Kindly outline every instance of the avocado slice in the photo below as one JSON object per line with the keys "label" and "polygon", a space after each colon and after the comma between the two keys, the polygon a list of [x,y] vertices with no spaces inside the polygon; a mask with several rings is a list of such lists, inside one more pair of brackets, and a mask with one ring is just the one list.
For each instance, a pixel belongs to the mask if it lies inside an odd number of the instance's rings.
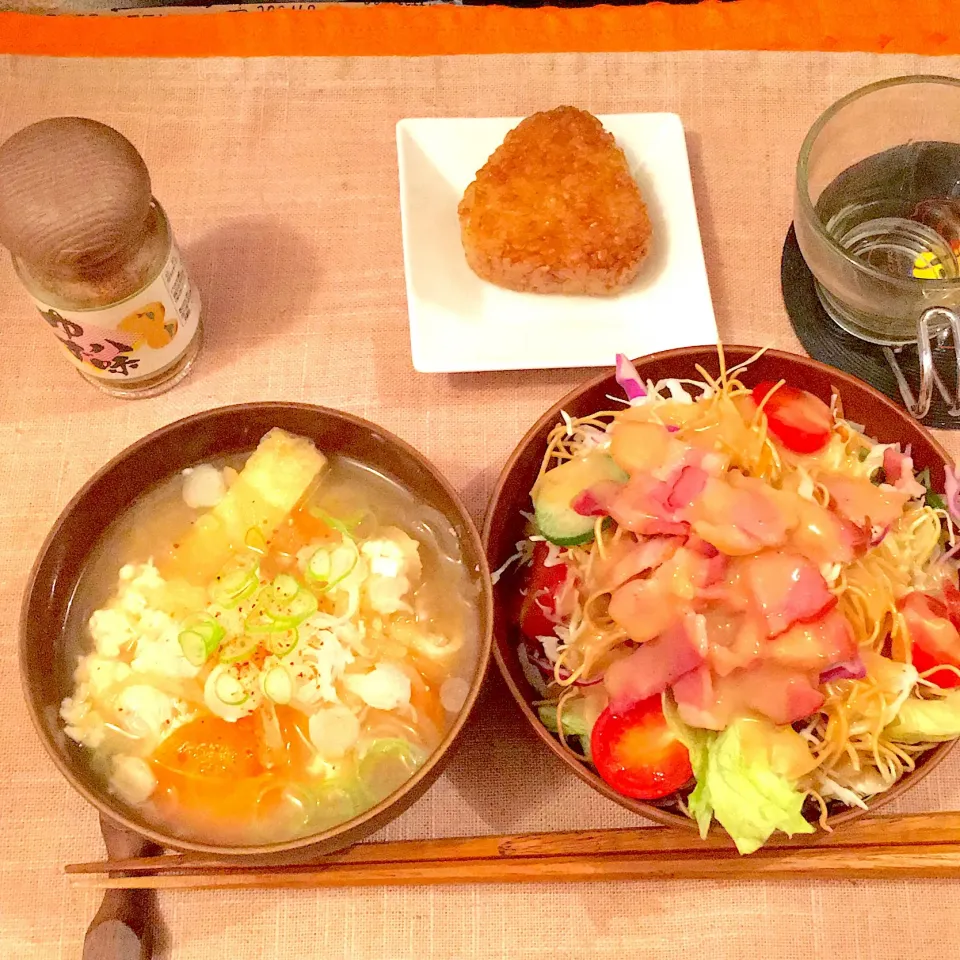
{"label": "avocado slice", "polygon": [[603,481],[625,482],[629,477],[606,452],[593,452],[584,456],[567,461],[547,471],[534,488],[533,497],[536,524],[541,534],[550,542],[560,546],[572,546],[589,542],[594,536],[596,517],[580,515],[570,506],[574,499],[584,491]]}

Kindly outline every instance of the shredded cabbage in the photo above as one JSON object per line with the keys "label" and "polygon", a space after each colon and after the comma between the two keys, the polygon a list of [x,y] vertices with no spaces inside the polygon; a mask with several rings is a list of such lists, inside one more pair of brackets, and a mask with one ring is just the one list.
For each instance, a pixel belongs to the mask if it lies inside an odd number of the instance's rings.
{"label": "shredded cabbage", "polygon": [[539,669],[530,661],[525,647],[521,644],[517,649],[517,658],[523,674],[526,680],[540,696],[547,696],[547,685]]}

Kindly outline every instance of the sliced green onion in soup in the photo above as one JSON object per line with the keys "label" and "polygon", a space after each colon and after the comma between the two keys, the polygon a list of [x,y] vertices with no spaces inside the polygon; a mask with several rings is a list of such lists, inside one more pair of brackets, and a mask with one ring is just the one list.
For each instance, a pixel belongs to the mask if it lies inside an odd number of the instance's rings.
{"label": "sliced green onion in soup", "polygon": [[338,520],[321,512],[321,519],[343,535],[356,539],[361,539],[372,535],[378,523],[375,515],[370,509],[363,507],[352,511]]}
{"label": "sliced green onion in soup", "polygon": [[276,621],[261,611],[259,611],[245,618],[243,622],[243,627],[246,634],[253,636],[270,633],[284,629],[283,625],[278,625]]}
{"label": "sliced green onion in soup", "polygon": [[311,828],[318,830],[328,829],[339,825],[359,814],[367,805],[361,797],[356,784],[345,778],[337,778],[323,781],[311,789],[314,802],[314,809],[311,819]]}
{"label": "sliced green onion in soup", "polygon": [[279,574],[260,594],[258,602],[265,614],[285,629],[299,624],[317,611],[319,605],[316,596],[304,588],[292,577],[287,574]]}
{"label": "sliced green onion in soup", "polygon": [[324,591],[337,586],[353,572],[359,560],[359,549],[353,539],[345,536],[343,542],[331,550],[324,548],[318,549],[311,558],[306,567],[306,578]]}
{"label": "sliced green onion in soup", "polygon": [[296,626],[296,622],[288,618],[275,619],[261,610],[244,619],[244,631],[251,635],[264,635],[282,632]]}
{"label": "sliced green onion in soup", "polygon": [[300,836],[312,827],[312,820],[316,807],[316,801],[306,786],[290,783],[268,785],[258,796],[255,807],[255,817],[270,834],[275,838],[278,827],[294,836]]}
{"label": "sliced green onion in soup", "polygon": [[192,665],[198,667],[202,666],[217,649],[225,634],[224,628],[212,617],[200,614],[190,618],[186,622],[178,637],[180,646],[185,657]]}
{"label": "sliced green onion in soup", "polygon": [[[255,635],[265,635],[279,633],[295,629],[309,616],[316,611],[316,607],[311,608],[308,603],[297,606],[296,615],[272,616],[263,611],[259,611],[249,616],[244,622],[244,628],[246,632]],[[311,609],[311,613],[304,617],[302,613],[305,608]]]}
{"label": "sliced green onion in soup", "polygon": [[297,594],[289,601],[285,608],[286,612],[281,615],[299,624],[317,612],[319,604],[316,596],[308,590],[301,588]]}
{"label": "sliced green onion in soup", "polygon": [[224,672],[217,677],[214,686],[214,693],[219,700],[229,706],[240,706],[249,698],[249,694],[237,678],[230,673]]}
{"label": "sliced green onion in soup", "polygon": [[281,665],[277,665],[267,670],[262,676],[261,685],[265,696],[273,702],[281,705],[289,703],[293,695],[293,681],[288,669]]}
{"label": "sliced green onion in soup", "polygon": [[313,555],[309,561],[306,568],[306,574],[308,579],[316,583],[328,584],[330,579],[330,572],[331,568],[330,557],[330,552],[324,548],[320,548]]}
{"label": "sliced green onion in soup", "polygon": [[425,761],[426,753],[402,738],[383,738],[371,742],[361,753],[358,766],[359,779],[365,790],[372,798],[379,800],[387,796],[408,780]]}
{"label": "sliced green onion in soup", "polygon": [[296,579],[288,574],[280,573],[262,591],[260,601],[266,609],[270,603],[281,603],[295,596],[301,588]]}
{"label": "sliced green onion in soup", "polygon": [[346,523],[336,518],[319,508],[314,506],[310,511],[313,516],[320,520],[331,529],[340,533],[345,538],[352,538],[352,532]]}
{"label": "sliced green onion in soup", "polygon": [[225,607],[232,607],[253,594],[257,590],[259,583],[259,564],[255,557],[241,556],[233,559],[223,568],[210,588],[210,593],[213,600]]}
{"label": "sliced green onion in soup", "polygon": [[244,634],[236,637],[232,637],[220,645],[219,660],[226,663],[238,662],[248,659],[260,643],[258,636]]}
{"label": "sliced green onion in soup", "polygon": [[270,634],[266,640],[266,644],[269,650],[275,655],[280,658],[286,657],[297,647],[299,640],[299,632],[296,627],[286,630]]}

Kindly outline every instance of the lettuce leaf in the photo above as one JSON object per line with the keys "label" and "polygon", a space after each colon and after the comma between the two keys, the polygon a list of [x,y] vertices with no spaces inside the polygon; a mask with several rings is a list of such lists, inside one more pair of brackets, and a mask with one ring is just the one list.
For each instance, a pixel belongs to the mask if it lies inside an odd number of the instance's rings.
{"label": "lettuce leaf", "polygon": [[940,699],[923,700],[913,697],[904,700],[894,721],[885,728],[885,734],[893,741],[911,744],[953,740],[960,737],[960,689]]}
{"label": "lettuce leaf", "polygon": [[696,786],[689,796],[687,802],[688,808],[698,825],[701,838],[706,839],[714,814],[714,809],[708,787],[708,773],[709,749],[704,749],[697,757],[698,763],[694,765],[693,758],[691,753],[691,762],[696,780]]}
{"label": "lettuce leaf", "polygon": [[933,491],[929,466],[916,475],[916,480],[926,488],[927,492],[925,499],[926,505],[934,509],[945,510],[947,506],[943,496]]}
{"label": "lettuce leaf", "polygon": [[688,810],[698,824],[701,838],[706,838],[713,816],[713,808],[710,801],[707,776],[710,751],[719,735],[714,731],[691,727],[680,718],[675,701],[668,689],[663,696],[663,712],[668,726],[677,738],[687,748],[693,773],[696,780],[696,786],[687,799]]}
{"label": "lettuce leaf", "polygon": [[[673,698],[665,694],[663,706],[668,725],[689,751],[691,764],[697,783],[687,800],[688,810],[699,825],[701,836],[705,838],[714,817],[732,838],[741,854],[753,853],[777,830],[789,834],[814,832],[814,828],[801,814],[805,793],[797,789],[794,781],[773,768],[768,750],[744,749],[745,725],[751,725],[750,743],[756,744],[758,737],[757,726],[761,721],[750,719],[736,721],[721,733],[690,727],[680,719]],[[778,729],[765,723],[769,728],[772,742]]]}
{"label": "lettuce leaf", "polygon": [[805,793],[797,789],[794,782],[774,770],[764,752],[754,750],[745,756],[742,739],[744,723],[756,723],[752,720],[740,720],[732,724],[718,736],[709,753],[706,778],[708,797],[717,820],[731,836],[741,854],[755,852],[777,829],[789,835],[814,832],[814,828],[801,814]]}
{"label": "lettuce leaf", "polygon": [[[565,705],[562,715],[564,734],[568,736],[584,736],[588,738],[592,731],[592,726],[588,725],[584,713],[582,699]],[[558,734],[557,713],[556,703],[541,703],[537,709],[540,720],[548,730]]]}

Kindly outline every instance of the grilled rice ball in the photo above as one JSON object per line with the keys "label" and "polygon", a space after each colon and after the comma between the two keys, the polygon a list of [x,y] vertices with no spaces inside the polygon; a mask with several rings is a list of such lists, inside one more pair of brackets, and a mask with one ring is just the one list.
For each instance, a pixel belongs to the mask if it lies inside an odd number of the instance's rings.
{"label": "grilled rice ball", "polygon": [[467,189],[459,206],[462,242],[469,266],[484,280],[520,292],[609,295],[624,289],[634,280],[649,249],[652,228],[640,191],[630,172],[625,155],[612,136],[592,114],[566,105],[530,116],[510,131]]}

